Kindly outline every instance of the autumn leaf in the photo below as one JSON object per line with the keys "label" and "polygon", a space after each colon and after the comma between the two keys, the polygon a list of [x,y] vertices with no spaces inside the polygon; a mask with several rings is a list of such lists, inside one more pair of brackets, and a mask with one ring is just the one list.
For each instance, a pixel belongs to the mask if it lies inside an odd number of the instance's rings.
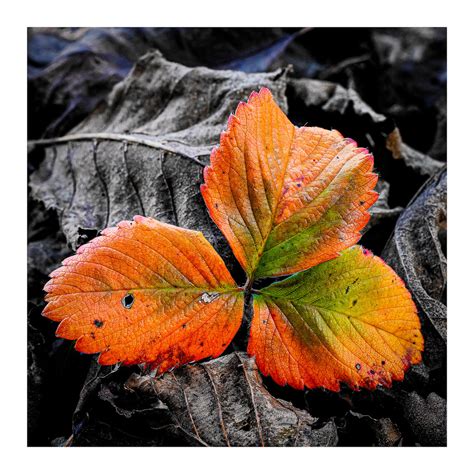
{"label": "autumn leaf", "polygon": [[[235,335],[243,318],[244,296],[252,297],[254,313],[248,347],[261,371],[282,385],[287,384],[297,389],[320,387],[338,391],[341,381],[356,389],[391,385],[393,380],[402,380],[406,368],[420,361],[423,342],[416,308],[402,280],[379,258],[355,244],[369,218],[368,209],[378,197],[373,190],[377,180],[371,154],[337,132],[316,128],[295,128],[278,107],[267,89],[252,93],[247,104],[240,104],[221,138],[220,146],[211,154],[211,166],[205,169],[202,193],[212,217],[226,237],[249,278],[244,288],[237,286],[220,257],[201,233],[172,226],[140,216],[103,231],[101,236],[79,248],[76,255],[65,260],[62,267],[54,271],[45,287],[47,306],[42,314],[60,323],[56,335],[76,341],[76,349],[85,353],[100,353],[100,364],[147,363],[162,372],[189,362],[220,355]],[[255,278],[280,276],[296,272],[293,276],[260,290],[253,288]]]}
{"label": "autumn leaf", "polygon": [[198,360],[209,356],[216,357],[224,351],[240,326],[243,310],[243,297],[221,259],[201,233],[161,223],[153,219],[136,216],[133,222],[125,221],[103,231],[101,236],[79,248],[76,255],[65,260],[62,267],[54,271],[45,288],[47,305],[43,313],[48,318],[61,322],[56,333],[58,337],[76,340],[76,349],[85,353],[100,353],[99,362],[105,365],[121,362],[131,364],[144,362],[157,366],[160,372],[193,360]]}
{"label": "autumn leaf", "polygon": [[354,246],[339,257],[262,289],[254,298],[254,318],[252,323],[248,350],[251,355],[255,355],[258,367],[266,375],[270,375],[277,383],[301,389],[305,386],[310,388],[323,387],[333,390],[339,390],[339,382],[344,382],[353,388],[365,387],[373,390],[379,384],[390,387],[392,380],[403,380],[404,371],[411,365],[420,362],[423,342],[416,308],[403,282],[381,259],[359,246]]}
{"label": "autumn leaf", "polygon": [[352,139],[344,139],[340,132],[314,127],[295,128],[275,102],[269,90],[264,88],[258,93],[253,93],[247,103],[240,103],[235,114],[230,117],[227,130],[221,134],[220,145],[211,155],[211,165],[205,169],[201,190],[211,216],[229,242],[238,260],[250,278],[285,275],[306,269],[335,257],[343,250],[355,244],[360,238],[360,231],[367,223],[370,217],[367,211],[377,199],[377,193],[372,191],[378,178],[373,172],[373,159],[366,149],[358,147]]}

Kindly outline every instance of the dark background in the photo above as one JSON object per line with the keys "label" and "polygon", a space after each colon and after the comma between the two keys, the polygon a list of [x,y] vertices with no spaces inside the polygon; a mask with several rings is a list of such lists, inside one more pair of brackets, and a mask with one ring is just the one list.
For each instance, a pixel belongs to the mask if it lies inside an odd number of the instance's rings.
{"label": "dark background", "polygon": [[[399,215],[419,193],[423,185],[433,186],[446,161],[446,28],[307,28],[303,29],[287,28],[108,28],[30,28],[28,32],[28,141],[65,135],[103,104],[114,85],[125,78],[139,58],[149,51],[159,50],[167,60],[191,67],[203,66],[219,70],[229,69],[248,73],[273,71],[290,66],[287,73],[291,80],[286,90],[289,119],[297,125],[308,124],[337,129],[374,153],[376,166],[383,180],[391,186],[385,207],[392,211],[381,214],[363,237],[362,243],[380,255],[388,245]],[[87,392],[87,401],[76,410],[86,378],[91,376],[91,357],[75,352],[71,342],[54,338],[55,324],[41,317],[44,294],[42,290],[48,275],[73,249],[63,233],[58,212],[33,196],[28,187],[28,445],[45,446],[71,444],[71,433],[75,435],[72,445],[187,445],[189,441],[175,434],[154,434],[152,439],[142,434],[141,422],[124,417],[93,394]],[[276,386],[270,379],[263,380],[271,395],[290,401],[322,422],[333,419],[337,427],[339,445],[446,445],[446,380],[445,345],[434,337],[423,365],[408,372],[407,379],[390,390],[333,393],[322,390],[300,392]],[[345,91],[354,91],[356,99],[326,106],[308,101],[305,83],[297,79],[317,79],[342,86]],[[42,152],[32,148],[28,160],[28,176],[38,171],[45,157]],[[446,229],[445,218],[436,231],[445,255]],[[134,369],[122,368],[112,376],[118,385]],[[382,441],[381,429],[388,424],[394,433],[389,440]],[[393,152],[386,146],[395,129],[399,139]],[[228,351],[245,349],[245,333],[236,342]],[[433,418],[431,425],[412,424],[419,413],[423,419]],[[446,297],[444,280],[438,301],[445,306]],[[88,230],[83,237],[84,242],[96,235]]]}

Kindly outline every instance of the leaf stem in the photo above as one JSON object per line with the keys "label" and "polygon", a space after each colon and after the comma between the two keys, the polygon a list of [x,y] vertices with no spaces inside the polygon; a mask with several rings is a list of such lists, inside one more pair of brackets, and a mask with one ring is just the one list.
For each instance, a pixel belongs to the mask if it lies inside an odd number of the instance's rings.
{"label": "leaf stem", "polygon": [[248,277],[246,282],[244,286],[244,303],[245,307],[250,307],[252,303],[251,304],[252,298],[252,287],[254,279],[253,275]]}
{"label": "leaf stem", "polygon": [[253,276],[249,276],[251,277],[248,277],[246,282],[244,286],[244,292],[252,292],[252,286],[254,281],[254,277]]}

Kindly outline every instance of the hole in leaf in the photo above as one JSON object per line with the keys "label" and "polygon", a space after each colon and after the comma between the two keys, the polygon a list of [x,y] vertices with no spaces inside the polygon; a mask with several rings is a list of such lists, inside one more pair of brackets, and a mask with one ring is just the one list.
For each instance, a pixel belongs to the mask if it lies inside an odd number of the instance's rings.
{"label": "hole in leaf", "polygon": [[122,299],[122,304],[124,308],[129,309],[131,308],[134,302],[134,297],[132,294],[128,293]]}

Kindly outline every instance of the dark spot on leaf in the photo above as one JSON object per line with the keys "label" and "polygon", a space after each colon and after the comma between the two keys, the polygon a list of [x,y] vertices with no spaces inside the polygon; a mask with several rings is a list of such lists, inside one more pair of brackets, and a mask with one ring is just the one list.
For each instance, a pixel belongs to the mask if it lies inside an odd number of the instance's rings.
{"label": "dark spot on leaf", "polygon": [[94,324],[97,328],[101,328],[103,325],[104,324],[103,321],[99,320],[100,319],[96,319],[94,320]]}
{"label": "dark spot on leaf", "polygon": [[352,301],[352,306],[355,306],[357,304],[358,300],[356,299]]}
{"label": "dark spot on leaf", "polygon": [[186,328],[186,324],[182,324],[182,328],[185,329]]}
{"label": "dark spot on leaf", "polygon": [[386,361],[384,360],[382,360],[381,363],[383,365],[385,365]]}
{"label": "dark spot on leaf", "polygon": [[360,204],[361,206],[365,204],[365,201],[360,201]]}
{"label": "dark spot on leaf", "polygon": [[301,187],[301,183],[297,183],[297,187],[300,188]]}
{"label": "dark spot on leaf", "polygon": [[375,371],[374,370],[370,370],[370,374],[373,375],[375,374]]}
{"label": "dark spot on leaf", "polygon": [[94,332],[90,332],[90,336],[94,339],[95,339],[95,333]]}
{"label": "dark spot on leaf", "polygon": [[134,302],[134,297],[131,293],[127,293],[122,299],[122,304],[124,308],[129,309],[131,308]]}
{"label": "dark spot on leaf", "polygon": [[361,365],[358,363],[357,364],[356,362],[355,367],[358,371],[361,369]]}
{"label": "dark spot on leaf", "polygon": [[353,286],[356,282],[357,284],[357,280],[358,282],[359,278],[357,278],[352,282]]}
{"label": "dark spot on leaf", "polygon": [[350,286],[346,287],[345,293],[346,295],[349,291],[350,287],[348,287]]}
{"label": "dark spot on leaf", "polygon": [[219,205],[218,207],[218,203],[215,203],[215,208],[218,209]]}
{"label": "dark spot on leaf", "polygon": [[204,344],[202,340],[199,344],[202,348]]}
{"label": "dark spot on leaf", "polygon": [[263,324],[267,324],[267,320],[263,320],[262,323]]}

